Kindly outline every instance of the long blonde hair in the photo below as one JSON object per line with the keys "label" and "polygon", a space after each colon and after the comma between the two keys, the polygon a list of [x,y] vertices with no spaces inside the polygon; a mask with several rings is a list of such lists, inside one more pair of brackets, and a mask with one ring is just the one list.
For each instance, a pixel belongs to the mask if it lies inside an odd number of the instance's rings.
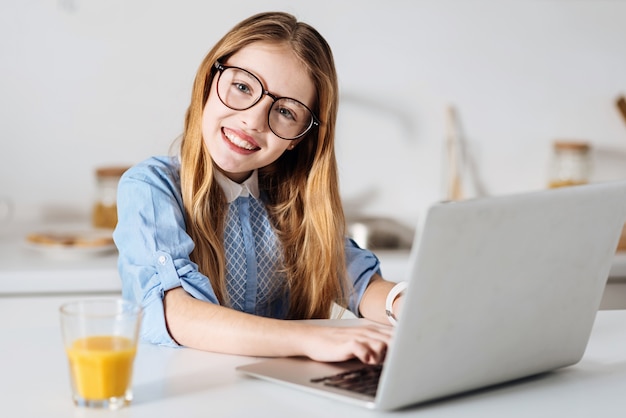
{"label": "long blonde hair", "polygon": [[268,197],[267,209],[272,223],[283,249],[285,270],[290,298],[288,318],[297,319],[330,317],[333,301],[345,307],[350,287],[347,280],[344,244],[345,220],[340,198],[334,140],[338,101],[337,77],[331,50],[324,38],[312,27],[295,19],[292,15],[280,12],[257,14],[239,23],[211,49],[199,67],[194,84],[191,103],[186,114],[185,129],[181,144],[181,184],[188,232],[196,244],[191,258],[208,277],[220,303],[228,305],[223,235],[227,206],[223,193],[213,178],[213,163],[202,137],[202,112],[207,101],[215,72],[213,68],[215,61],[223,61],[245,46],[258,41],[282,43],[289,46],[307,70],[317,91],[317,98],[312,109],[321,122],[319,127],[311,131],[292,151],[284,153],[277,161],[259,170],[259,185]]}

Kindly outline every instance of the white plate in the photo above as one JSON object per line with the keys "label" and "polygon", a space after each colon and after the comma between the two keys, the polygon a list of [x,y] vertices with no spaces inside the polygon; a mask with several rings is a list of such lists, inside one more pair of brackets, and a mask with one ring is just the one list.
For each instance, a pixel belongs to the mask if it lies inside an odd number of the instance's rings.
{"label": "white plate", "polygon": [[28,248],[48,256],[61,257],[75,257],[96,256],[109,254],[116,251],[116,247],[112,239],[112,231],[103,229],[93,229],[75,230],[69,229],[67,230],[52,230],[38,231],[30,233],[25,237],[24,245]]}

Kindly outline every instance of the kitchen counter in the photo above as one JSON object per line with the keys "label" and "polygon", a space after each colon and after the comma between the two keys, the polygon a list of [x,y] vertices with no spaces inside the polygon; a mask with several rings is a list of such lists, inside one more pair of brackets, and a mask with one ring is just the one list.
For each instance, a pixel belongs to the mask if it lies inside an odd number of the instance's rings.
{"label": "kitchen counter", "polygon": [[[33,231],[90,229],[88,225],[78,223],[72,224],[37,224],[17,223],[0,232],[0,296],[8,296],[42,294],[86,294],[120,292],[121,286],[117,268],[117,252],[113,250],[105,253],[95,253],[76,251],[50,250],[35,248],[27,243],[25,237]],[[383,269],[385,276],[394,281],[405,280],[409,251],[388,251],[377,252],[384,264]]]}
{"label": "kitchen counter", "polygon": [[[25,242],[25,237],[29,232],[51,229],[88,227],[80,224],[63,225],[27,224],[12,224],[8,229],[0,230],[0,296],[32,295],[41,294],[81,294],[118,293],[122,290],[117,268],[117,254],[115,250],[102,254],[74,252],[47,252],[30,248]],[[602,309],[626,309],[626,253],[617,253],[613,264],[602,305]],[[407,280],[409,251],[380,250],[375,252],[381,261],[382,276],[391,281]]]}
{"label": "kitchen counter", "polygon": [[42,294],[95,293],[119,292],[121,288],[117,267],[117,253],[114,248],[96,252],[88,249],[66,250],[32,246],[27,243],[25,238],[29,232],[37,231],[86,229],[90,227],[80,224],[62,224],[58,225],[15,223],[0,231],[0,295]]}

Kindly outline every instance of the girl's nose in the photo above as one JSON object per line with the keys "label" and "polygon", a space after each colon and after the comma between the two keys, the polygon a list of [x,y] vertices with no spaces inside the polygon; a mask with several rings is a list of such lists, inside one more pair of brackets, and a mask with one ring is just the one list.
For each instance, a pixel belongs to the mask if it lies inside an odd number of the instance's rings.
{"label": "girl's nose", "polygon": [[247,128],[254,131],[263,132],[268,129],[268,115],[273,102],[270,97],[264,96],[253,107],[241,112],[242,116],[242,121]]}

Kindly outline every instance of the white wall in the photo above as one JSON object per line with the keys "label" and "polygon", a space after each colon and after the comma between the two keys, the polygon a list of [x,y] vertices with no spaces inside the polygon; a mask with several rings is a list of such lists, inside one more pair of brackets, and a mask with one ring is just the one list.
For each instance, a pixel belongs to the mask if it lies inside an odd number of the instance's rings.
{"label": "white wall", "polygon": [[208,49],[232,25],[256,11],[275,9],[289,11],[318,28],[334,49],[342,90],[338,142],[343,195],[349,211],[394,216],[412,223],[428,204],[442,198],[443,143],[446,133],[446,106],[454,105],[461,118],[463,138],[478,167],[479,176],[489,195],[544,188],[551,141],[559,137],[592,140],[597,159],[594,180],[626,177],[626,126],[613,105],[617,95],[626,93],[626,0],[540,0],[304,1],[102,0],[1,0],[0,13],[0,195],[11,198],[22,217],[88,213],[94,189],[93,169],[98,165],[135,163],[151,155],[167,153],[172,140],[180,133],[195,70]]}

